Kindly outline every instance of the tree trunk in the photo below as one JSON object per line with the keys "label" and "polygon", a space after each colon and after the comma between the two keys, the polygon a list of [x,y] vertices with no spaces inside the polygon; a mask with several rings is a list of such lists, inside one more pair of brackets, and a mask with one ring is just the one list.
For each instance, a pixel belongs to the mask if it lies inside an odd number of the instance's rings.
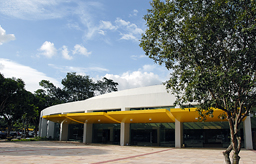
{"label": "tree trunk", "polygon": [[239,164],[240,156],[238,154],[240,153],[235,152],[233,155],[232,160],[232,164]]}
{"label": "tree trunk", "polygon": [[237,149],[234,149],[235,152],[234,153],[232,157],[232,164],[239,164],[240,158],[239,153],[241,149],[241,137],[236,136],[238,137],[236,137],[237,142],[237,146],[238,144]]}
{"label": "tree trunk", "polygon": [[223,152],[223,153],[225,160],[226,164],[231,164],[230,157],[230,152],[231,152],[233,147],[231,143],[228,148],[227,147],[226,151]]}
{"label": "tree trunk", "polygon": [[7,137],[11,137],[10,136],[11,127],[12,127],[10,122],[8,120],[8,126],[7,133]]}

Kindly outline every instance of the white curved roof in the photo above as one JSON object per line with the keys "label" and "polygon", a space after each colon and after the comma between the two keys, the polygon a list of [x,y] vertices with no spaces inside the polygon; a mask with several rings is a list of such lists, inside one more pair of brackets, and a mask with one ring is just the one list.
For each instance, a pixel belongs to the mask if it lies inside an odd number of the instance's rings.
{"label": "white curved roof", "polygon": [[121,109],[123,110],[127,108],[136,108],[157,107],[172,106],[176,98],[173,94],[168,93],[164,85],[157,85],[153,86],[131,89],[109,93],[91,98],[85,100],[61,104],[52,106],[45,109],[41,111],[41,117],[45,115],[57,114],[61,113],[86,112],[98,110],[108,110]]}

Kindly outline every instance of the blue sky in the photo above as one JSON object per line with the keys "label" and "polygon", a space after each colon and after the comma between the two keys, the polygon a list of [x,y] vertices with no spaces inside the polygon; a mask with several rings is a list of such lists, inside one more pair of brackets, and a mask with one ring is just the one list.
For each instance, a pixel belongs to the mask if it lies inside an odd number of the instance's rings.
{"label": "blue sky", "polygon": [[88,75],[95,80],[100,79],[105,76],[119,83],[118,90],[160,84],[168,79],[169,73],[163,66],[159,66],[146,56],[143,50],[139,46],[139,41],[141,34],[147,29],[143,17],[147,12],[150,7],[149,0],[95,0],[91,1],[87,0],[21,0],[1,0],[0,5],[0,72],[6,77],[14,77],[23,79],[26,85],[26,89],[32,92],[40,88],[38,83],[42,80],[49,80],[57,86],[61,87],[61,80],[66,76],[67,72],[77,72],[77,74]]}

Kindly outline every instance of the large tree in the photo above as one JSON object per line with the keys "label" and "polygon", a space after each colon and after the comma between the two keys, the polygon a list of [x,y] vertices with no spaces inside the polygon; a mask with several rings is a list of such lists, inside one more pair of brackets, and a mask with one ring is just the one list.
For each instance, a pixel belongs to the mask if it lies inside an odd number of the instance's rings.
{"label": "large tree", "polygon": [[24,103],[23,99],[25,90],[24,87],[25,86],[24,82],[20,79],[10,78],[5,78],[0,72],[0,116],[3,117],[8,126],[7,136],[8,135],[9,137],[10,133],[11,128],[12,130],[12,125],[19,119],[20,119],[23,114],[23,112],[24,108],[22,108],[22,104]]}
{"label": "large tree", "polygon": [[144,16],[148,28],[142,37],[140,45],[148,56],[154,60],[157,64],[165,64],[166,68],[172,72],[170,78],[166,83],[167,88],[178,97],[176,103],[180,105],[191,102],[196,102],[201,106],[197,108],[203,119],[205,113],[212,114],[212,107],[220,109],[225,112],[225,118],[229,121],[231,142],[224,154],[226,163],[231,163],[229,155],[232,150],[234,151],[232,163],[239,163],[239,153],[241,149],[241,138],[239,135],[239,126],[242,121],[256,104],[256,73],[256,1],[250,0],[215,0],[211,1],[205,0],[168,0],[165,2],[158,0],[154,0],[151,4],[152,8],[148,10],[148,14]]}
{"label": "large tree", "polygon": [[113,81],[114,80],[109,79],[105,77],[103,77],[102,80],[98,80],[96,84],[96,90],[101,94],[109,93],[113,91],[117,91],[118,90],[117,87],[118,83]]}
{"label": "large tree", "polygon": [[[56,86],[49,81],[43,79],[40,83],[41,86],[45,88],[45,90],[41,89],[36,92],[41,95],[41,101],[47,99],[45,98],[50,97],[52,101],[50,102],[49,106],[60,103],[77,101],[84,100],[95,96],[95,95],[108,93],[114,91],[118,91],[117,87],[118,83],[104,77],[96,82],[91,78],[87,75],[87,76],[76,74],[75,72],[71,72],[66,74],[66,76],[62,81],[63,88],[56,87]],[[50,101],[45,101],[48,102]]]}
{"label": "large tree", "polygon": [[94,96],[95,86],[95,85],[92,79],[89,78],[89,76],[78,75],[74,72],[70,73],[67,73],[66,77],[62,80],[62,83],[64,87],[63,90],[67,92],[69,95],[70,102],[71,101],[75,101],[84,100]]}
{"label": "large tree", "polygon": [[37,90],[36,93],[46,94],[47,96],[51,98],[50,103],[48,100],[49,106],[52,105],[60,104],[68,101],[69,97],[69,94],[64,90],[59,87],[56,87],[54,84],[47,80],[43,80],[39,82],[39,85],[46,89],[46,91],[41,89]]}

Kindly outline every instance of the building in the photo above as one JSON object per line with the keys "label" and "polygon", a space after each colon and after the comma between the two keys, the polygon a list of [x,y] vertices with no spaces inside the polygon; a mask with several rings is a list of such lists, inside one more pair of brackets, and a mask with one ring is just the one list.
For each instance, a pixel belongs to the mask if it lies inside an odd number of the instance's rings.
{"label": "building", "polygon": [[[91,98],[86,100],[61,104],[49,107],[42,111],[40,117],[39,133],[40,137],[56,138],[61,141],[74,140],[79,140],[85,143],[104,143],[126,145],[160,146],[183,147],[227,147],[229,144],[229,126],[227,121],[218,118],[222,111],[220,110],[214,110],[213,117],[208,117],[205,122],[198,122],[198,114],[192,104],[184,110],[174,106],[175,96],[167,92],[164,85],[152,86],[132,89],[109,93]],[[255,145],[256,129],[256,119],[250,116],[246,118],[241,126],[242,145],[247,149],[253,149],[253,142]]]}

